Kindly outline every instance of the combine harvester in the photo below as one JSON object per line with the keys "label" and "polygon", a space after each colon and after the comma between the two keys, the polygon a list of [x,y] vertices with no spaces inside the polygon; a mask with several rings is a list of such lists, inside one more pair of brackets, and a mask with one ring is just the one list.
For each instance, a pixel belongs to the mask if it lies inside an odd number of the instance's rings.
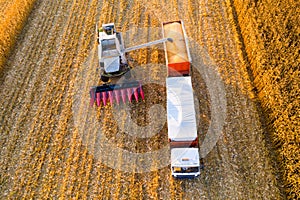
{"label": "combine harvester", "polygon": [[185,29],[182,21],[175,21],[171,22],[163,23],[163,37],[172,38],[173,42],[172,43],[168,42],[164,43],[165,55],[168,72],[168,77],[166,78],[167,98],[167,109],[168,131],[168,135],[171,151],[171,172],[173,177],[180,178],[194,178],[200,176],[200,164],[198,146],[198,142],[196,118],[194,103],[193,91],[190,73],[190,65],[191,61]]}
{"label": "combine harvester", "polygon": [[[98,54],[100,69],[100,78],[105,84],[99,86],[95,86],[91,87],[90,92],[90,104],[92,107],[96,101],[96,106],[100,106],[102,101],[104,107],[109,99],[111,106],[115,101],[119,106],[121,98],[123,103],[126,103],[126,97],[130,103],[133,95],[137,102],[139,100],[139,94],[144,101],[144,94],[141,81],[135,80],[130,80],[131,77],[130,70],[131,69],[127,61],[127,52],[168,41],[172,40],[168,38],[165,38],[129,48],[125,48],[123,37],[121,32],[116,32],[114,23],[110,23],[108,24],[103,24],[99,31],[97,27],[98,35]],[[107,84],[110,78],[113,81],[117,80],[124,75],[126,80],[122,83],[116,84],[111,83]]]}

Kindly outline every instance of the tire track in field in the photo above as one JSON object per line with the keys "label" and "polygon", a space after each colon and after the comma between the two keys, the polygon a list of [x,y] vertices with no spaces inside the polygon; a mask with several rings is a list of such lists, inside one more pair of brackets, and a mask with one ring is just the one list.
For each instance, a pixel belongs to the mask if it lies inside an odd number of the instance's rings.
{"label": "tire track in field", "polygon": [[[82,15],[79,15],[75,12],[81,13],[86,13],[89,6],[90,6],[90,1],[87,5],[80,2],[74,2],[72,9],[74,13],[70,15],[68,20],[69,22],[67,26],[73,27],[70,29],[66,28],[64,33],[64,37],[69,36],[62,45],[62,51],[61,56],[65,59],[57,58],[64,61],[57,67],[63,67],[67,66],[65,74],[69,75],[65,77],[60,77],[62,87],[58,90],[57,97],[57,103],[54,108],[55,112],[58,112],[60,117],[58,118],[54,116],[54,120],[59,122],[53,127],[52,125],[52,135],[49,141],[51,145],[47,150],[51,153],[47,155],[49,157],[50,161],[49,165],[53,163],[61,163],[62,165],[69,161],[69,156],[67,159],[68,153],[63,149],[69,148],[69,144],[66,140],[69,134],[69,130],[72,126],[67,122],[70,122],[72,117],[71,107],[72,107],[73,86],[79,62],[82,62],[82,55],[84,55],[84,50],[86,45],[84,40],[90,41],[88,38],[83,38],[84,31],[81,31],[83,27],[85,22],[85,18],[82,18]],[[57,195],[65,196],[64,190],[62,193],[61,190],[63,189],[65,177],[62,177],[63,169],[63,165],[60,171],[55,168],[60,168],[60,165],[57,166],[49,166],[46,169],[52,174],[48,176],[43,179],[44,187],[47,187],[47,179],[49,179],[57,177],[57,179],[51,180],[54,184],[53,188],[56,192],[58,190],[61,192]],[[67,49],[71,49],[75,52],[71,54],[65,53]],[[60,153],[58,152],[62,151],[59,159],[55,152]],[[47,189],[49,193],[52,189],[51,187]],[[56,185],[62,186],[57,190]],[[56,174],[53,170],[57,170]],[[52,94],[56,92],[53,90]],[[74,46],[77,46],[74,50]],[[53,78],[56,80],[56,77]]]}
{"label": "tire track in field", "polygon": [[[81,190],[79,194],[79,198],[87,198],[88,191],[89,185],[88,186],[90,175],[90,173],[92,169],[93,160],[92,159],[93,153],[91,156],[90,153],[87,148],[88,147],[84,147],[84,154],[83,152],[84,159],[83,157],[84,163],[80,165],[83,167],[79,170],[79,174],[81,170],[82,171],[82,179],[77,180],[80,184],[80,186],[78,186],[78,190]],[[90,14],[93,18],[91,19],[95,19],[95,18],[97,10],[95,9],[97,4],[97,0],[93,0],[92,2],[91,0],[91,5],[89,8],[89,13],[92,13]],[[95,23],[95,21],[90,19],[86,24],[86,27],[94,27]],[[83,50],[87,49],[87,45],[91,42],[86,42],[87,35],[84,35],[83,37],[83,41],[85,41],[86,46],[85,44],[82,48]],[[87,139],[88,142],[93,136],[94,135],[88,134]],[[93,41],[96,39],[93,37],[92,36],[92,40],[90,39],[89,41]],[[85,55],[82,53],[80,53],[80,55]],[[94,30],[93,28],[93,32],[94,34]],[[74,113],[75,115],[78,113]]]}
{"label": "tire track in field", "polygon": [[[93,28],[92,35],[92,39],[91,43],[92,49],[83,65],[79,66],[80,69],[76,78],[74,92],[76,96],[72,108],[73,115],[75,127],[74,128],[78,131],[82,141],[85,146],[84,150],[88,155],[88,165],[84,183],[85,183],[85,188],[87,198],[96,198],[97,194],[96,192],[99,188],[97,170],[98,172],[98,165],[96,157],[95,158],[96,153],[95,149],[96,145],[98,126],[94,123],[98,123],[96,115],[92,108],[89,108],[88,101],[88,95],[89,87],[96,83],[95,78],[99,79],[98,75],[95,69],[98,62],[96,48],[97,50],[96,42],[96,38],[95,31]],[[96,20],[94,23],[89,25],[94,28],[96,23],[97,25],[99,16],[97,15],[98,11],[99,3],[96,3],[95,16]],[[64,173],[69,175],[69,170]],[[70,143],[77,142],[75,136],[75,140]],[[70,162],[67,168],[70,169]],[[88,136],[86,137],[86,133]],[[75,149],[71,150],[71,152]]]}
{"label": "tire track in field", "polygon": [[[234,139],[229,141],[236,141],[232,145],[240,155],[238,159],[234,162],[225,157],[221,157],[227,165],[233,163],[239,166],[237,169],[233,164],[231,170],[240,171],[245,170],[246,174],[239,175],[243,181],[243,185],[247,185],[248,187],[240,189],[247,195],[248,198],[255,199],[262,198],[264,195],[275,199],[279,197],[279,191],[276,185],[276,181],[272,171],[273,170],[269,159],[267,150],[264,145],[263,136],[263,130],[260,123],[258,113],[254,102],[250,100],[253,95],[251,88],[250,81],[245,64],[239,58],[237,44],[232,40],[228,40],[228,50],[234,51],[230,54],[238,61],[233,63],[232,67],[237,75],[235,85],[237,92],[230,98],[233,102],[234,108],[238,110],[237,113],[240,113],[243,123],[238,125],[238,130],[242,130],[239,135],[233,134]],[[225,8],[226,8],[225,2],[215,1],[222,16],[226,16]],[[226,37],[233,39],[234,35],[229,31],[233,28],[228,28],[222,32],[228,30]],[[219,19],[228,25],[228,17],[224,17]],[[264,181],[259,182],[255,181],[259,177],[264,177]],[[249,143],[251,147],[246,147]],[[242,134],[244,133],[250,133],[248,134]],[[246,159],[242,158],[249,157]]]}
{"label": "tire track in field", "polygon": [[[244,87],[248,87],[247,85],[241,76],[243,73],[239,66],[241,64],[238,58],[236,47],[233,46],[233,37],[228,30],[230,22],[226,21],[227,17],[222,10],[222,3],[216,1],[209,3],[203,8],[206,8],[206,12],[211,19],[208,27],[214,27],[207,33],[214,39],[206,41],[206,43],[219,67],[223,68],[222,75],[226,80],[230,76],[228,91],[227,90],[228,99],[230,99],[232,108],[231,113],[238,115],[244,112],[249,113],[255,112],[255,109],[245,105],[245,95],[241,95],[241,91],[244,91]],[[219,166],[218,168],[209,170],[208,178],[211,191],[213,196],[241,196],[241,198],[254,198],[252,194],[258,194],[261,192],[252,192],[257,190],[252,188],[251,184],[244,181],[245,172],[237,171],[236,168],[238,166],[242,167],[248,165],[249,161],[244,164],[239,163],[238,165],[232,164],[231,158],[232,152],[228,151],[233,149],[237,150],[241,147],[240,142],[241,136],[238,136],[230,141],[231,145],[226,144],[226,140],[220,140],[213,155],[216,155],[209,159],[216,163],[214,167]],[[249,118],[240,115],[241,119],[236,118],[227,120],[232,122],[236,120],[241,120],[245,127],[250,127],[248,131],[243,131],[242,136],[246,136],[253,132],[252,128],[256,127],[255,123],[247,123]],[[246,129],[241,125],[235,130],[225,130],[225,132],[234,133],[238,130]],[[224,66],[223,60],[228,59],[231,61],[226,65]],[[223,187],[222,193],[218,193],[220,187]],[[221,175],[221,179],[216,173],[217,170],[219,175]],[[203,29],[203,31],[207,30],[207,27]],[[232,84],[235,88],[230,88]],[[251,142],[249,143],[253,144],[256,142]],[[260,198],[257,195],[255,198]],[[219,185],[221,181],[223,184]],[[239,121],[237,124],[241,124]],[[240,152],[242,155],[244,152]]]}
{"label": "tire track in field", "polygon": [[[84,146],[84,154],[87,154],[88,160],[88,165],[84,182],[84,187],[86,198],[96,198],[95,195],[94,190],[98,189],[98,184],[97,177],[95,172],[98,167],[97,165],[97,161],[95,157],[96,153],[95,150],[96,142],[98,135],[98,126],[93,124],[97,123],[96,113],[91,111],[93,110],[88,107],[87,93],[91,85],[91,81],[86,80],[93,80],[90,75],[95,76],[94,73],[90,73],[88,75],[88,70],[92,68],[93,72],[94,72],[96,67],[92,65],[97,62],[96,53],[96,39],[94,36],[92,42],[94,45],[91,56],[81,68],[79,74],[76,78],[75,83],[75,95],[77,94],[78,96],[73,104],[72,110],[74,119],[75,129],[78,130],[81,139]],[[70,173],[66,171],[66,175]],[[92,190],[94,186],[96,189]],[[71,142],[77,142],[76,140]]]}
{"label": "tire track in field", "polygon": [[[216,18],[219,13],[215,6],[215,4],[211,2],[204,2],[204,6],[200,6],[205,10],[201,12],[205,14],[201,16],[203,16],[204,26],[201,32],[204,34],[202,43],[207,47],[214,60],[219,64],[220,59],[221,60],[233,58],[231,54],[232,53],[224,52],[224,46],[227,45],[228,38],[224,38],[220,39],[221,27],[225,26]],[[210,178],[205,178],[204,182],[208,191],[207,196],[212,199],[211,195],[216,196],[222,196],[226,195],[222,189],[222,193],[218,193],[219,189],[213,187],[213,186],[218,187],[223,186],[219,184],[215,185],[210,182],[207,182],[207,180],[211,180],[212,174],[207,175],[204,170],[204,175]],[[214,161],[218,166],[221,161],[219,156],[215,156],[209,159]],[[226,172],[220,172],[220,169],[216,169],[221,177],[226,174]],[[194,184],[195,183],[189,183],[186,187],[192,189]],[[222,178],[214,176],[216,180],[222,181]],[[229,75],[222,73],[225,77]],[[216,155],[219,153],[215,153],[211,155]],[[221,152],[222,155],[226,152]],[[214,171],[214,175],[215,173],[217,171]],[[190,192],[191,194],[195,192]],[[228,170],[227,173],[230,173]],[[210,169],[207,170],[210,171]],[[227,74],[229,73],[224,73]]]}
{"label": "tire track in field", "polygon": [[[234,139],[229,141],[235,141],[232,145],[235,150],[241,155],[245,153],[245,156],[253,155],[249,150],[241,149],[240,140],[241,142],[241,135],[244,136],[243,132],[245,135],[250,144],[258,146],[256,151],[261,151],[262,144],[258,144],[255,140],[251,141],[251,133],[255,133],[253,129],[256,129],[253,123],[246,124],[249,119],[243,114],[256,112],[253,107],[246,106],[245,102],[246,94],[241,95],[241,92],[246,91],[242,88],[246,85],[241,77],[241,68],[237,63],[238,60],[236,46],[234,49],[232,39],[234,35],[216,33],[214,37],[217,43],[211,47],[219,47],[215,52],[222,50],[221,47],[225,46],[222,55],[226,55],[220,58],[216,58],[217,64],[224,59],[233,59],[225,66],[227,77],[231,77],[229,84],[232,88],[227,90],[228,99],[233,100],[234,104],[231,104],[233,110],[228,111],[230,117],[233,113],[241,118],[232,118],[228,120],[232,123],[237,122],[234,126],[235,130],[228,131],[234,134]],[[231,161],[230,156],[231,152],[227,152],[228,148],[223,148],[222,142],[219,147],[217,145],[217,150],[218,158],[214,159],[222,165],[221,169],[225,171],[220,171],[223,177],[223,182],[234,183],[229,187],[225,184],[228,187],[224,187],[222,194],[218,195],[224,195],[233,196],[233,188],[239,195],[244,196],[241,198],[247,198],[254,194],[260,194],[260,192],[256,192],[258,188],[253,188],[251,182],[254,180],[247,180],[253,170],[250,170],[249,165],[251,166],[250,160],[237,164],[241,170],[232,169],[232,166],[226,166],[228,160]],[[222,11],[221,3],[219,2],[213,5],[214,10],[221,16],[216,15],[214,23],[215,31],[226,33],[228,22],[225,21],[226,17]],[[240,132],[239,136],[236,134]],[[261,198],[257,196],[254,198]],[[242,65],[240,61],[239,65]]]}
{"label": "tire track in field", "polygon": [[[100,114],[102,117],[103,113],[99,112],[99,109],[89,108],[87,102],[89,87],[98,83],[99,77],[96,71],[96,66],[98,62],[96,48],[97,50],[96,41],[96,37],[94,37],[92,43],[94,47],[86,63],[81,68],[81,74],[77,78],[77,84],[76,93],[78,93],[80,101],[79,104],[73,107],[74,118],[76,127],[74,128],[79,130],[79,134],[85,146],[85,150],[88,149],[89,158],[90,158],[89,166],[91,174],[85,176],[90,178],[87,180],[88,188],[87,195],[89,198],[93,198],[100,199],[103,195],[101,190],[105,186],[101,184],[101,183],[106,172],[105,171],[107,168],[101,164],[98,160],[98,145],[102,143],[98,140],[101,139],[98,134],[99,124],[98,119],[101,119]],[[97,19],[95,23],[99,25],[99,20],[104,20],[107,12],[107,6],[108,4],[104,2],[100,6],[98,2],[97,8],[101,8],[100,9],[101,16],[96,16],[96,20]],[[73,143],[78,142],[77,134],[73,134],[71,141]],[[75,153],[75,149],[71,147],[70,154],[70,160]],[[72,163],[70,161],[65,174],[69,174]],[[87,132],[90,136],[87,137],[92,137],[91,142],[85,135]],[[81,121],[86,122],[81,125],[78,124],[83,122]],[[93,36],[95,36],[95,32],[93,32]]]}
{"label": "tire track in field", "polygon": [[[209,55],[213,55],[213,59],[217,64],[221,70],[221,73],[225,80],[229,79],[226,77],[231,77],[229,81],[233,81],[237,74],[235,74],[231,67],[234,62],[232,59],[232,53],[225,48],[228,46],[229,39],[228,35],[224,34],[220,34],[226,31],[221,27],[224,27],[224,21],[222,24],[218,16],[221,13],[217,9],[216,4],[212,2],[206,2],[205,10],[208,15],[211,15],[208,26],[213,28],[205,34],[213,38],[212,40],[207,40],[206,44],[211,53]],[[234,179],[234,184],[232,185],[230,190],[240,191],[239,187],[243,185],[240,181],[243,179],[236,179],[236,175],[227,167],[221,167],[222,163],[224,162],[221,155],[226,155],[227,153],[225,148],[220,153],[218,145],[214,151],[213,157],[211,159],[213,163],[217,166],[218,174],[211,174],[213,170],[212,171],[208,170],[209,174],[208,175],[209,178],[207,180],[209,185],[210,191],[211,196],[230,196],[234,195],[239,196],[238,192],[235,194],[231,194],[226,191],[226,183],[230,179]],[[226,59],[231,61],[222,66],[222,61]],[[220,38],[225,35],[227,37]],[[219,182],[226,182],[221,184]],[[205,32],[205,26],[203,30]],[[221,190],[217,189],[221,187]]]}

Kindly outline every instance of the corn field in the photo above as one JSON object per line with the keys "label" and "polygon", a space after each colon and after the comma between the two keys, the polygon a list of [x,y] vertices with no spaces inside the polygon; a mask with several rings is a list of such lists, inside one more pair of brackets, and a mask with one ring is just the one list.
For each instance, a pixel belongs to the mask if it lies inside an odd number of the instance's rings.
{"label": "corn field", "polygon": [[15,0],[11,1],[1,0],[0,3],[1,8],[0,9],[1,18],[0,19],[0,71],[2,71],[4,64],[7,59],[8,56],[15,43],[17,38],[16,37],[20,32],[26,22],[26,20],[28,17],[32,9],[35,2],[35,0]]}
{"label": "corn field", "polygon": [[[255,1],[191,0],[182,1],[136,0],[93,0],[35,1],[16,0],[12,1],[0,1],[1,8],[0,39],[1,43],[0,70],[2,77],[0,87],[0,199],[279,199],[299,197],[299,163],[297,159],[299,152],[299,66],[298,26],[292,23],[300,17],[286,3],[263,3]],[[145,100],[116,108],[112,106],[89,107],[89,87],[100,83],[98,71],[96,25],[114,22],[121,32],[130,32],[124,44],[143,43],[160,37],[161,22],[183,19],[190,44],[192,65],[202,65],[217,71],[225,87],[227,106],[226,118],[221,135],[213,149],[203,159],[204,167],[199,178],[192,180],[178,180],[171,177],[170,165],[159,168],[166,158],[157,155],[151,157],[151,166],[143,166],[152,170],[145,172],[123,170],[128,159],[122,150],[135,153],[146,153],[161,149],[168,144],[167,126],[163,123],[158,133],[148,138],[133,137],[127,132],[139,132],[139,127],[147,127],[148,134],[156,132],[157,127],[151,125],[153,120],[162,121],[166,119],[166,88],[156,84],[144,84]],[[193,70],[192,75],[194,93],[197,98],[197,114],[200,149],[212,122],[213,93],[219,93],[208,88],[218,77],[213,74],[206,74]],[[134,51],[128,54],[133,61],[133,68],[142,67],[141,78],[164,82],[167,75],[162,44]],[[272,136],[272,142],[268,142],[262,116],[266,116],[268,131]],[[277,147],[279,166],[274,163],[271,146]],[[131,160],[131,165],[135,166],[147,161]],[[201,51],[208,53],[207,57],[198,56]],[[160,109],[149,109],[158,104]],[[263,108],[257,106],[258,98]],[[282,30],[276,23],[283,23]],[[109,149],[119,148],[115,153]],[[133,121],[139,126],[130,126]],[[99,130],[104,137],[99,137]],[[104,154],[102,148],[108,149]],[[271,12],[263,12],[267,8]]]}
{"label": "corn field", "polygon": [[267,118],[267,123],[271,136],[272,142],[278,154],[277,158],[283,169],[283,178],[287,194],[290,199],[297,199],[300,195],[300,182],[299,171],[300,167],[299,163],[300,147],[299,129],[300,125],[299,100],[299,85],[300,81],[299,54],[300,50],[299,43],[300,24],[299,11],[300,4],[296,1],[284,1],[280,2],[264,1],[233,1],[233,5],[236,10],[236,16],[240,26],[241,34],[244,38],[245,48],[250,64],[251,71],[253,72],[253,83],[257,89],[258,98],[261,102],[262,108]]}

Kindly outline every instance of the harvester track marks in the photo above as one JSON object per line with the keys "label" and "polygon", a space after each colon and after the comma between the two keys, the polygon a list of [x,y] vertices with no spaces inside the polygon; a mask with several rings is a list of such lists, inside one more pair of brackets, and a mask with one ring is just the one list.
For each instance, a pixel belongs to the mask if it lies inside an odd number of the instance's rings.
{"label": "harvester track marks", "polygon": [[[45,108],[43,108],[43,110],[47,109],[48,105],[54,112],[55,113],[60,113],[62,109],[61,104],[64,100],[63,95],[62,93],[57,93],[56,98],[53,99],[57,100],[54,102],[58,104],[43,104],[47,107]],[[59,75],[50,74],[53,75],[54,75],[56,82],[61,82],[60,87],[54,88],[54,92],[52,89],[52,94],[55,94],[55,89],[59,90],[57,91],[62,91],[66,90],[66,86],[65,84],[69,78],[69,76],[61,77],[59,77]],[[52,127],[52,134],[47,134],[43,131],[44,132],[46,141],[50,142],[56,131],[57,127],[54,127],[54,130]],[[70,69],[66,68],[64,73],[63,71],[62,74],[68,74],[70,73]],[[43,153],[41,155],[44,153],[46,153],[47,146],[48,146],[46,142],[46,146],[42,149]],[[69,67],[71,67],[70,61],[66,61],[66,65]],[[51,124],[50,122],[49,125],[45,127],[43,127],[47,129]],[[47,88],[51,91],[52,87]],[[49,115],[50,119],[52,118],[51,114]],[[71,17],[70,19],[70,23],[72,21]],[[53,123],[55,120],[55,118],[53,118]],[[74,19],[76,19],[76,16],[74,16]],[[74,21],[77,21],[78,26],[79,24],[77,20]],[[42,162],[44,160],[41,160],[41,164]],[[72,42],[71,45],[73,45]],[[45,158],[44,155],[43,158]]]}
{"label": "harvester track marks", "polygon": [[[247,95],[241,95],[240,92],[246,90],[241,87],[244,86],[248,87],[244,80],[242,82],[240,78],[243,75],[242,64],[237,56],[237,51],[234,45],[234,39],[232,34],[227,30],[229,26],[228,21],[226,22],[227,18],[222,10],[221,2],[214,2],[214,12],[210,12],[210,9],[203,12],[208,15],[202,19],[209,22],[210,25],[204,27],[201,32],[205,35],[203,38],[207,38],[206,35],[213,35],[216,40],[216,44],[209,44],[214,41],[208,40],[203,41],[207,46],[209,50],[213,55],[217,55],[215,58],[217,64],[223,64],[218,66],[223,66],[226,71],[226,75],[222,72],[222,76],[225,80],[232,76],[229,83],[235,87],[227,86],[226,90],[228,94],[236,93],[239,97],[232,96],[228,98],[230,100],[229,109],[235,108],[239,108],[238,104],[243,105],[245,104],[243,102]],[[225,158],[228,153],[226,149],[222,149],[222,151],[211,153],[212,155],[216,154],[217,155],[208,159],[213,160],[214,166],[209,166],[213,171],[208,170],[208,173],[204,173],[210,178],[206,182],[208,190],[211,196],[220,196],[224,194],[215,192],[217,189],[212,187],[219,187],[216,182],[212,180],[217,169],[216,166],[225,161],[220,161],[227,158]],[[243,179],[241,178],[237,178],[238,175],[233,172],[230,172],[230,167],[226,167],[222,166],[222,170],[226,170],[219,173],[222,174],[227,174],[231,173],[235,174],[230,178],[237,179],[234,183],[240,183],[236,185],[236,191],[243,190],[237,186],[246,185],[251,185],[246,183],[241,183],[238,181]],[[255,114],[255,109],[248,106],[249,110],[244,108],[248,114],[252,110]],[[230,61],[226,65],[220,62],[223,59],[229,59]],[[254,125],[247,124],[246,120],[242,120],[246,127],[253,127]],[[240,113],[244,111],[230,111],[227,113]],[[227,134],[235,132],[236,131],[229,131],[228,129],[224,131]],[[238,140],[239,135],[237,138],[229,140],[234,141],[235,144]],[[242,196],[247,196],[247,192],[239,194]],[[234,81],[238,80],[237,83],[241,83],[241,85],[236,85]],[[207,32],[209,27],[216,27]],[[239,148],[230,146],[236,151]],[[230,119],[231,123],[237,119]],[[228,177],[225,176],[222,180],[226,180]],[[236,105],[231,104],[232,99]],[[207,8],[205,5],[200,8]],[[221,156],[226,156],[221,159],[220,155]],[[220,32],[225,33],[226,34],[220,34]],[[225,189],[224,187],[224,191],[229,192]],[[219,46],[218,50],[215,48]],[[219,145],[217,148],[220,149]],[[212,13],[215,13],[213,16]],[[225,165],[224,163],[221,165]]]}
{"label": "harvester track marks", "polygon": [[[220,56],[224,56],[231,58],[231,55],[226,56],[227,52],[221,51],[224,49],[220,49],[220,45],[219,47],[220,41],[224,46],[224,43],[227,43],[226,37],[222,40],[219,39],[220,34],[220,27],[221,25],[216,20],[216,15],[218,14],[213,14],[211,13],[216,13],[210,10],[212,6],[207,2],[205,3],[207,4],[200,7],[204,9],[204,13],[208,16],[201,19],[204,21],[203,26],[204,26],[202,30],[201,31],[203,35],[203,39],[202,44],[204,44],[207,48],[210,55],[214,55],[213,60],[217,60],[216,61],[218,65],[219,57]],[[216,184],[214,182],[213,184],[209,178],[208,180],[204,180],[206,187],[208,195],[211,196],[211,191],[216,191],[214,187],[214,189],[210,188]],[[213,160],[217,163],[221,162],[219,157],[217,156],[211,159]],[[223,195],[220,193],[216,193],[212,192],[213,196],[218,196]],[[206,175],[206,173],[203,174]]]}
{"label": "harvester track marks", "polygon": [[[123,184],[125,184],[126,180],[128,179],[124,177],[124,172],[121,171],[122,167],[122,164],[127,161],[124,161],[123,158],[123,153],[122,151],[118,151],[117,160],[117,164],[116,162],[115,167],[116,167],[113,172],[115,175],[112,180],[111,183],[112,187],[111,188],[111,192],[112,196],[111,197],[115,199],[121,199],[121,195],[122,195],[124,191],[122,191]],[[116,142],[114,143],[118,144],[117,147],[123,149],[125,140],[124,141],[125,134],[121,131],[124,130],[124,129],[125,124],[124,121],[120,124],[122,125],[118,124],[122,127],[118,127],[120,131],[117,132],[115,136],[116,138]],[[122,111],[121,111],[120,115],[124,117],[122,118],[123,120],[126,116],[126,112]]]}

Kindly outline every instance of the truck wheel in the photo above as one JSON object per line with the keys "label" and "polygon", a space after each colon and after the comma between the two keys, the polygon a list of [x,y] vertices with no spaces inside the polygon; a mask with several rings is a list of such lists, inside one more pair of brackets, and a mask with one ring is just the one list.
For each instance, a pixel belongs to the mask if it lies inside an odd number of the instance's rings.
{"label": "truck wheel", "polygon": [[109,80],[109,77],[103,76],[101,76],[101,81],[106,82],[110,81]]}

